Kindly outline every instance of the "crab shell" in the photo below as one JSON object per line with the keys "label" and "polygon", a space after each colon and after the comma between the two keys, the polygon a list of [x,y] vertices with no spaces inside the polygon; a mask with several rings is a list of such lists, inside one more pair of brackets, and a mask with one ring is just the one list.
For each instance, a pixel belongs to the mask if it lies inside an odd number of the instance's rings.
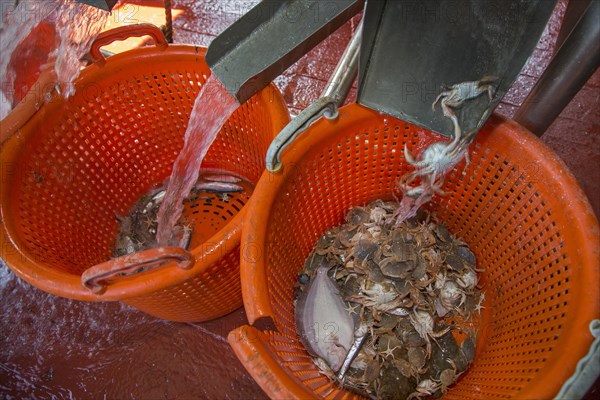
{"label": "crab shell", "polygon": [[467,269],[457,280],[457,282],[460,286],[466,290],[473,290],[477,284],[478,280],[476,272],[470,269]]}
{"label": "crab shell", "polygon": [[439,299],[442,306],[448,310],[460,305],[466,300],[466,295],[454,281],[446,281],[443,286],[440,290],[439,295]]}

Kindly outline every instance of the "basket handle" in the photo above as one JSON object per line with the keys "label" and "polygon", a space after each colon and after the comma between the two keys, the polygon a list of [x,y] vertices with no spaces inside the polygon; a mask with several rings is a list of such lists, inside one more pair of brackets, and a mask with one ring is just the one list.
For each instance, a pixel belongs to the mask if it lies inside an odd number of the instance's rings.
{"label": "basket handle", "polygon": [[119,27],[100,33],[92,44],[89,53],[91,60],[96,63],[102,63],[106,61],[105,56],[100,52],[100,48],[118,40],[125,40],[131,37],[150,36],[154,41],[156,46],[162,48],[162,47],[166,48],[168,43],[162,31],[154,25],[150,24],[136,24]]}
{"label": "basket handle", "polygon": [[151,270],[170,262],[176,262],[178,267],[185,270],[191,269],[195,261],[191,253],[181,248],[175,247],[160,247],[162,248],[149,249],[113,259],[109,261],[96,265],[84,271],[81,277],[82,285],[94,293],[99,295],[105,292],[108,285],[122,278]]}

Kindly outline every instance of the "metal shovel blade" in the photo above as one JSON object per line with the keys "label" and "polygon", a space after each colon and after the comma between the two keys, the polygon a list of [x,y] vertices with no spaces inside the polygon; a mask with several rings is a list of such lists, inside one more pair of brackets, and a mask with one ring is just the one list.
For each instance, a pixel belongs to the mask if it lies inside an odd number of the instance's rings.
{"label": "metal shovel blade", "polygon": [[440,109],[432,110],[432,104],[438,95],[452,85],[492,78],[493,100],[485,92],[465,102],[456,110],[463,133],[475,131],[481,127],[517,77],[541,36],[555,5],[555,0],[386,0],[371,1],[367,3],[360,63],[358,99],[359,103],[449,137],[453,137],[453,126],[449,118],[444,117]]}
{"label": "metal shovel blade", "polygon": [[111,11],[112,9],[118,1],[119,0],[78,0],[78,2],[90,5],[107,11]]}
{"label": "metal shovel blade", "polygon": [[279,75],[316,45],[332,33],[350,18],[361,10],[365,0],[263,0],[211,42],[206,55],[206,61],[212,71],[229,92],[237,98],[239,102],[243,103]]}

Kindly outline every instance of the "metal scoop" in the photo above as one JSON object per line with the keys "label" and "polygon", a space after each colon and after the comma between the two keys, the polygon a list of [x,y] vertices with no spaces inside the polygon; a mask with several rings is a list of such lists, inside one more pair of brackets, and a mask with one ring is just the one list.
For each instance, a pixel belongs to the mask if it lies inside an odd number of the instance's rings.
{"label": "metal scoop", "polygon": [[[463,132],[478,131],[510,87],[535,47],[554,8],[556,0],[426,0],[420,1],[368,0],[365,11],[359,74],[358,103],[450,137],[454,136],[454,124],[444,112],[432,110],[432,105],[439,95],[439,107],[452,108]],[[362,0],[335,0],[324,2],[309,0],[264,0],[225,31],[211,43],[206,56],[207,63],[216,76],[242,103],[275,78],[315,45],[361,9]]]}
{"label": "metal scoop", "polygon": [[211,42],[206,54],[206,61],[213,73],[232,95],[242,103],[266,86],[285,70],[362,9],[363,0],[331,0],[327,1],[303,0],[263,0]]}
{"label": "metal scoop", "polygon": [[118,1],[119,0],[78,0],[79,3],[82,3],[90,5],[107,11],[111,11],[112,9]]}
{"label": "metal scoop", "polygon": [[[455,123],[459,124],[463,132],[478,131],[511,86],[534,49],[555,6],[555,0],[526,0],[522,1],[492,0],[459,1],[451,0],[397,1],[393,0],[367,1],[359,74],[358,103],[449,137],[455,138]],[[434,104],[443,110],[432,108]]]}
{"label": "metal scoop", "polygon": [[[421,205],[431,200],[435,193],[443,193],[442,188],[446,174],[466,157],[468,163],[468,146],[511,86],[538,42],[556,3],[554,0],[478,0],[474,1],[426,0],[420,2],[381,0],[367,2],[359,74],[358,103],[451,138],[451,142],[440,141],[429,146],[416,158],[405,145],[404,152],[406,160],[415,170],[402,178],[400,185],[404,194],[397,217],[399,223],[413,216]],[[418,176],[420,183],[411,184]]]}

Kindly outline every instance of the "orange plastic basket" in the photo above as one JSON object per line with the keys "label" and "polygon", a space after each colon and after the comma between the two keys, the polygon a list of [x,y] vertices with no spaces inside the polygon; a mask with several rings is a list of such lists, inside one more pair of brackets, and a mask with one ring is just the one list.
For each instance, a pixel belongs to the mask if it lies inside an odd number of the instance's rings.
{"label": "orange plastic basket", "polygon": [[[590,321],[599,316],[599,240],[598,223],[580,188],[561,160],[528,131],[511,121],[494,115],[471,146],[471,162],[462,175],[463,162],[448,176],[445,187],[448,195],[435,197],[431,208],[452,232],[465,239],[477,256],[479,268],[485,268],[480,279],[486,295],[476,357],[471,367],[444,397],[451,399],[478,398],[505,398],[538,399],[553,397],[575,369],[577,361],[586,354],[593,339],[588,328]],[[391,200],[397,181],[409,169],[402,154],[405,142],[414,154],[436,139],[419,127],[353,104],[341,109],[338,121],[319,120],[287,149],[282,159],[283,169],[279,174],[262,175],[243,228],[241,270],[244,305],[251,324],[264,317],[272,318],[276,330],[260,330],[249,325],[230,332],[229,341],[238,357],[266,393],[273,398],[354,398],[353,394],[339,389],[317,370],[299,340],[295,327],[292,301],[297,275],[318,238],[327,228],[341,224],[348,209],[380,198]]]}
{"label": "orange plastic basket", "polygon": [[[192,46],[168,45],[159,29],[151,26],[128,26],[100,35],[90,51],[96,62],[84,69],[75,84],[76,94],[67,100],[56,94],[26,121],[22,121],[21,128],[4,143],[1,150],[3,177],[0,207],[2,224],[2,257],[16,274],[38,288],[60,296],[91,301],[120,300],[157,317],[177,321],[201,321],[216,318],[242,306],[239,276],[239,244],[248,195],[231,194],[228,201],[196,200],[186,205],[185,216],[195,224],[189,253],[180,249],[166,248],[137,253],[124,259],[111,260],[111,248],[119,228],[115,215],[125,215],[140,196],[169,176],[175,159],[181,149],[189,115],[196,97],[211,71],[204,62],[205,49]],[[289,120],[287,109],[276,87],[272,84],[236,110],[219,133],[203,164],[203,168],[225,169],[240,174],[252,182],[257,182],[263,170],[266,151],[273,138]],[[100,262],[110,269],[128,266],[131,260],[142,263],[154,259],[175,261],[143,273],[116,277],[103,294],[97,295],[82,286],[81,273]],[[135,35],[151,35],[157,45],[130,51],[104,59],[99,50],[100,46]],[[14,129],[14,123],[5,127]]]}

